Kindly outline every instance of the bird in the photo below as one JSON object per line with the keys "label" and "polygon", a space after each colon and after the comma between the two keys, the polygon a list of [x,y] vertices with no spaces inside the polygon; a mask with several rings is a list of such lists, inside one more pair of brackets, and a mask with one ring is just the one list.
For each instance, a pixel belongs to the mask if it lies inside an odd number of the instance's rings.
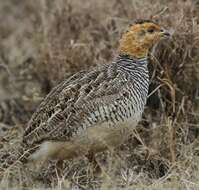
{"label": "bird", "polygon": [[38,107],[28,123],[23,136],[22,144],[25,150],[24,157],[27,162],[40,161],[44,162],[50,159],[65,160],[72,159],[83,156],[87,157],[95,160],[95,154],[109,149],[111,150],[120,145],[126,140],[141,119],[147,99],[149,84],[148,57],[151,50],[161,39],[171,36],[169,31],[162,27],[157,23],[151,20],[138,19],[128,26],[126,31],[121,36],[116,55],[112,62],[108,63],[99,64],[86,70],[79,71],[70,77],[64,80],[52,89],[50,93],[46,96]]}

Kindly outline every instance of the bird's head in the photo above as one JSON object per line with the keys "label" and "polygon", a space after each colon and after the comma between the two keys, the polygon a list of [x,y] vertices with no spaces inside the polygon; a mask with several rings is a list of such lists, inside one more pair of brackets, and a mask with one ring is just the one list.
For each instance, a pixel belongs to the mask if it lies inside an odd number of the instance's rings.
{"label": "bird's head", "polygon": [[127,30],[122,36],[119,46],[119,53],[128,55],[132,57],[138,58],[142,58],[147,56],[150,49],[158,42],[163,38],[165,37],[169,37],[170,33],[159,25],[149,20],[137,20],[137,21],[130,25],[129,26]]}

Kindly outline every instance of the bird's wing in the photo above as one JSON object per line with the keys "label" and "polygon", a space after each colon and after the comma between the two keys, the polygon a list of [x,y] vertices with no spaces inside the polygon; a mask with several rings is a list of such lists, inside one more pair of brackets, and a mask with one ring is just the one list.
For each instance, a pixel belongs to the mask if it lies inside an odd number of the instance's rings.
{"label": "bird's wing", "polygon": [[33,144],[34,142],[38,142],[42,141],[46,139],[53,140],[53,139],[64,140],[71,138],[81,127],[85,129],[85,121],[89,125],[94,125],[98,123],[109,119],[108,116],[104,117],[88,118],[97,110],[106,105],[109,105],[118,100],[124,97],[125,93],[129,93],[124,89],[129,81],[128,76],[124,76],[124,73],[118,71],[116,64],[111,64],[98,67],[89,71],[79,73],[71,77],[70,79],[63,82],[52,90],[49,94],[43,101],[37,110],[33,115],[24,134],[24,142]]}

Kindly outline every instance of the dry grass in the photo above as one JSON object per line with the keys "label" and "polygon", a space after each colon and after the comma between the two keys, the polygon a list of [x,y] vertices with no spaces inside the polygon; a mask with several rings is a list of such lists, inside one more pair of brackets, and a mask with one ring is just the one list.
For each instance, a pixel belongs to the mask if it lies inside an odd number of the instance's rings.
{"label": "dry grass", "polygon": [[42,190],[47,188],[54,189],[122,189],[126,190],[135,189],[139,190],[146,189],[152,190],[159,189],[199,189],[199,169],[198,165],[199,159],[198,139],[199,129],[199,36],[199,5],[197,0],[163,0],[159,1],[149,0],[127,0],[123,1],[119,0],[100,1],[94,0],[83,2],[79,0],[59,0],[55,1],[39,0],[35,1],[31,0],[25,1],[8,0],[0,2],[0,118],[0,153],[1,167],[6,158],[7,153],[15,155],[22,134],[28,120],[43,97],[49,92],[51,88],[64,78],[81,69],[100,63],[111,61],[116,52],[119,37],[127,24],[137,18],[153,18],[164,26],[173,28],[175,32],[172,40],[163,42],[159,44],[152,56],[150,65],[151,79],[149,98],[143,118],[132,137],[112,154],[107,152],[98,156],[98,160],[104,168],[104,174],[101,178],[93,176],[92,169],[85,159],[65,162],[65,169],[59,178],[53,162],[45,165],[40,173],[32,171],[18,163],[10,169],[0,173],[1,184],[0,189],[10,189],[17,190],[21,189]]}

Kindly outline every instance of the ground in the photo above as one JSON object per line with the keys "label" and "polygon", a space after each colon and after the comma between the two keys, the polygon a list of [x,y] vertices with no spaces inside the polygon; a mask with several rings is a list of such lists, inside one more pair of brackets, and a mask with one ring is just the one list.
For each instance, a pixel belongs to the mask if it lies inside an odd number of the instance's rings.
{"label": "ground", "polygon": [[39,172],[30,169],[17,163],[5,171],[0,171],[0,189],[6,190],[35,189],[42,190],[47,189],[108,189],[141,190],[146,189],[151,190],[160,189],[164,190],[171,189],[199,189],[199,143],[198,139],[199,131],[199,10],[199,2],[195,0],[162,0],[158,1],[152,0],[91,0],[83,2],[79,0],[59,0],[55,1],[39,0],[9,0],[0,2],[0,145],[0,169],[8,154],[14,156],[20,142],[24,130],[32,114],[45,96],[55,85],[75,72],[99,63],[110,62],[117,52],[118,40],[128,24],[139,18],[152,19],[164,26],[174,31],[173,39],[161,42],[151,54],[149,67],[150,71],[150,90],[146,108],[142,119],[131,138],[113,152],[108,151],[96,156],[103,169],[103,176],[94,176],[91,167],[86,158],[66,161],[61,176],[56,169],[54,162],[46,163]]}

